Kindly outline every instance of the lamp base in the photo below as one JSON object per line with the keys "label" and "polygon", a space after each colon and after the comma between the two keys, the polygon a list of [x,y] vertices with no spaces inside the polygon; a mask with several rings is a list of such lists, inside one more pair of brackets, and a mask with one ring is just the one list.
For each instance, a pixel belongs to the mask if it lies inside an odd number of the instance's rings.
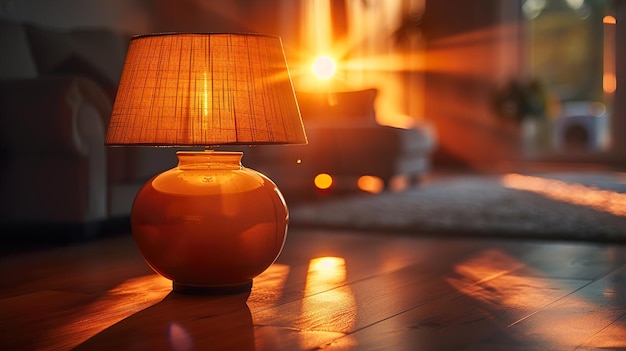
{"label": "lamp base", "polygon": [[241,284],[221,286],[202,286],[181,284],[174,281],[172,286],[174,292],[185,294],[200,295],[222,295],[233,294],[246,293],[251,291],[252,287],[252,280],[249,280],[248,282]]}
{"label": "lamp base", "polygon": [[173,281],[173,288],[176,292],[194,294],[230,294],[250,292],[252,284],[252,279],[264,271],[276,260],[285,242],[288,219],[287,207],[276,185],[264,175],[241,165],[242,152],[205,152],[178,152],[179,166],[162,173],[149,180],[138,192],[131,213],[131,226],[136,245],[146,261],[154,271]]}

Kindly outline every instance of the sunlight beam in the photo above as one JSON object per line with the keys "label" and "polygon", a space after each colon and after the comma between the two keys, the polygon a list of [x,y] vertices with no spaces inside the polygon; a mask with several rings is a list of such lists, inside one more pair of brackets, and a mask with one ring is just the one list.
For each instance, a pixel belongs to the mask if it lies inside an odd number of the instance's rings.
{"label": "sunlight beam", "polygon": [[303,313],[318,330],[336,331],[345,332],[351,330],[356,323],[356,316],[357,310],[356,299],[350,285],[346,285],[347,279],[346,260],[341,257],[324,256],[310,259],[305,286],[305,297],[302,308]]}
{"label": "sunlight beam", "polygon": [[534,192],[552,199],[569,203],[588,207],[618,216],[626,217],[626,194],[608,190],[604,190],[586,186],[581,184],[572,184],[562,181],[532,176],[526,176],[518,174],[507,174],[502,179],[503,185],[509,188],[514,189]]}

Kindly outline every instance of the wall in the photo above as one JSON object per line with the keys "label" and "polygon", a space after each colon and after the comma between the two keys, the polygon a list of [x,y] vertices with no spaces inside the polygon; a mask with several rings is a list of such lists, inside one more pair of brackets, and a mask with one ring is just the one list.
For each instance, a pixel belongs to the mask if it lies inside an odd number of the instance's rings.
{"label": "wall", "polygon": [[[323,51],[318,44],[323,44],[350,68],[339,75],[332,90],[354,90],[374,87],[379,89],[377,104],[377,116],[380,123],[402,127],[423,119],[423,83],[421,51],[423,45],[418,33],[412,33],[404,45],[398,45],[392,38],[404,13],[423,11],[424,0],[324,0],[234,0],[222,1],[188,0],[0,0],[0,16],[50,27],[67,28],[90,26],[108,27],[118,32],[132,35],[155,32],[255,32],[277,35],[282,39],[296,89],[309,90],[308,83],[313,83],[318,91],[326,88],[312,77],[310,67],[313,59]],[[328,33],[327,38],[315,41],[310,38],[321,39],[321,33]]]}
{"label": "wall", "polygon": [[53,0],[0,0],[0,17],[7,18],[19,21],[35,23],[40,25],[57,28],[68,28],[92,26],[107,27],[123,33],[135,34],[144,33],[151,28],[152,22],[150,8],[150,0]]}
{"label": "wall", "polygon": [[[528,52],[527,23],[521,23],[521,1],[476,0],[456,1],[453,6],[447,1],[429,0],[427,4],[422,25],[426,43],[425,94],[425,116],[435,123],[440,146],[435,158],[435,165],[465,166],[473,169],[507,171],[539,163],[548,163],[570,167],[577,166],[611,167],[623,170],[626,166],[626,138],[622,137],[626,129],[626,90],[619,84],[626,75],[625,45],[621,45],[626,31],[626,1],[613,1],[617,22],[615,30],[617,88],[613,96],[613,113],[610,119],[611,142],[608,150],[588,150],[577,152],[551,151],[547,147],[539,150],[536,138],[526,130],[528,123],[515,123],[495,113],[494,97],[509,80],[528,81],[530,76],[530,58],[537,55]],[[560,58],[570,64],[581,57],[574,57],[575,47],[548,44],[542,50],[557,50]],[[592,62],[584,62],[583,69],[594,69]],[[544,129],[550,143],[553,137],[549,128]]]}
{"label": "wall", "polygon": [[514,2],[502,2],[498,0],[467,0],[454,2],[454,6],[445,1],[427,1],[422,26],[426,40],[424,106],[425,116],[434,123],[437,132],[439,148],[434,160],[435,166],[458,166],[476,169],[491,169],[504,167],[519,160],[521,144],[519,126],[504,122],[495,115],[493,107],[494,93],[504,82],[521,74],[522,66],[520,62],[519,29],[514,20],[517,15],[515,8],[509,8],[502,4],[518,5]]}
{"label": "wall", "polygon": [[295,1],[271,0],[258,1],[242,0],[214,1],[198,0],[31,0],[0,0],[0,17],[23,21],[56,28],[71,28],[89,26],[107,27],[117,31],[133,35],[154,32],[174,31],[199,32],[224,32],[229,31],[260,32],[277,35],[281,31],[289,36],[283,22],[290,23],[293,16],[284,16],[282,12],[285,7],[288,11]]}
{"label": "wall", "polygon": [[620,44],[626,42],[626,1],[615,1],[617,22],[616,33],[616,68],[617,86],[614,95],[614,100],[615,104],[614,109],[614,118],[611,125],[613,146],[609,158],[609,162],[621,170],[626,170],[626,79],[620,79],[626,76],[626,45]]}

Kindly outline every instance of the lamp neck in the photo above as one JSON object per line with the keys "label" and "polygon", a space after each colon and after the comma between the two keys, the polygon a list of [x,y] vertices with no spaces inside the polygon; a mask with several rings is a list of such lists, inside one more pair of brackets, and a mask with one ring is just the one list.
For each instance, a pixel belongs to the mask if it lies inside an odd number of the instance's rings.
{"label": "lamp neck", "polygon": [[205,150],[203,151],[180,151],[176,153],[178,160],[179,160],[178,167],[183,170],[196,169],[241,169],[242,167],[241,161],[243,154],[242,152],[221,152],[210,150]]}

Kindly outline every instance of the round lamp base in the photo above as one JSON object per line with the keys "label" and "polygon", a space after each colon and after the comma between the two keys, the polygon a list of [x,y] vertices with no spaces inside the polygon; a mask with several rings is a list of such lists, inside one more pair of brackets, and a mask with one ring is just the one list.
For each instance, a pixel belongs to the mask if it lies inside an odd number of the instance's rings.
{"label": "round lamp base", "polygon": [[250,291],[253,278],[265,271],[277,258],[285,242],[288,219],[288,212],[283,198],[275,184],[262,174],[241,166],[242,152],[178,152],[179,166],[156,176],[146,183],[138,193],[132,208],[131,219],[132,232],[139,250],[152,269],[161,275],[173,281],[173,288],[176,292],[194,294],[236,294]]}

